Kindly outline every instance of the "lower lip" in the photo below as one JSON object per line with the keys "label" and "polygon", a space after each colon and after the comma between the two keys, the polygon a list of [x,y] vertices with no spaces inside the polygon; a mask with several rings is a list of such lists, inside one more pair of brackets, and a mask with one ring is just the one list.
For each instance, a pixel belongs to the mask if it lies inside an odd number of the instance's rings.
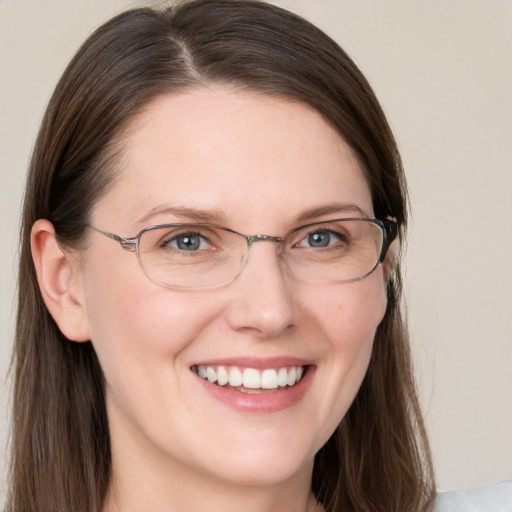
{"label": "lower lip", "polygon": [[302,400],[310,386],[312,381],[315,368],[309,365],[306,372],[300,382],[293,386],[277,391],[272,392],[264,391],[260,393],[246,393],[227,387],[219,386],[197,376],[196,376],[203,388],[213,397],[231,408],[241,412],[268,413],[277,412],[293,406]]}

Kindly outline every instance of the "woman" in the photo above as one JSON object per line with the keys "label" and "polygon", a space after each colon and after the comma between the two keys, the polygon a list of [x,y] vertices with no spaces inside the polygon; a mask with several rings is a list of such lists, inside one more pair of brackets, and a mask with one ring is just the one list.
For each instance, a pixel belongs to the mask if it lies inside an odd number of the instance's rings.
{"label": "woman", "polygon": [[314,26],[287,12],[259,1],[199,0],[161,11],[148,8],[125,12],[103,26],[85,42],[61,78],[47,110],[32,158],[25,199],[20,267],[13,428],[12,488],[7,510],[12,511],[269,510],[292,511],[427,511],[435,493],[429,451],[411,375],[407,338],[400,312],[399,242],[406,225],[406,188],[399,155],[383,112],[364,77],[343,50]]}

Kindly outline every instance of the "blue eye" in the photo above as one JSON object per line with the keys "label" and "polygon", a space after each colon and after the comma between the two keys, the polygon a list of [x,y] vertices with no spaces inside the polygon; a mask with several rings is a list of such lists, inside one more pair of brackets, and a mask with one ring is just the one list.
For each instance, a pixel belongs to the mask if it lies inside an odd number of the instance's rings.
{"label": "blue eye", "polygon": [[329,245],[330,243],[331,237],[329,233],[325,232],[321,233],[312,233],[308,235],[307,240],[308,240],[308,244],[312,247],[325,247]]}
{"label": "blue eye", "polygon": [[182,251],[190,252],[207,249],[210,245],[209,240],[201,234],[194,232],[187,233],[181,233],[170,238],[166,240],[162,243],[162,247],[168,247]]}
{"label": "blue eye", "polygon": [[328,247],[338,243],[343,240],[341,235],[329,230],[319,230],[308,233],[298,245],[302,247],[321,248]]}

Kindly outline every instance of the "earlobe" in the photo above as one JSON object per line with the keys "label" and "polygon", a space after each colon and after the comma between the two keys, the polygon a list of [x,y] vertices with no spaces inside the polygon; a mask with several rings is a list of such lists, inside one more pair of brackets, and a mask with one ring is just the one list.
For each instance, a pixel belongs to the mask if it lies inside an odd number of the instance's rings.
{"label": "earlobe", "polygon": [[34,224],[31,234],[31,242],[32,256],[42,297],[50,313],[64,336],[73,341],[82,342],[90,339],[83,301],[83,293],[77,262],[72,256],[62,248],[57,239],[53,225],[48,220],[40,219]]}

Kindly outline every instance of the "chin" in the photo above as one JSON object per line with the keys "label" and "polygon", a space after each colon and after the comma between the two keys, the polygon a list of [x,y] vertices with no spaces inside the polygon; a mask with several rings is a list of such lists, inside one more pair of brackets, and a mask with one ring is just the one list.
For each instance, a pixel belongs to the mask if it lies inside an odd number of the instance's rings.
{"label": "chin", "polygon": [[275,436],[271,439],[256,435],[259,439],[250,444],[232,442],[222,454],[213,454],[209,459],[209,471],[220,479],[235,484],[245,486],[272,486],[289,480],[297,476],[309,478],[312,472],[316,450],[302,442],[296,442],[288,435]]}
{"label": "chin", "polygon": [[221,479],[235,485],[253,487],[274,486],[293,479],[294,477],[312,473],[314,459],[307,461],[281,461],[274,457],[268,460],[252,461],[241,461],[240,459],[234,460],[232,464],[223,468],[223,471],[217,474]]}

